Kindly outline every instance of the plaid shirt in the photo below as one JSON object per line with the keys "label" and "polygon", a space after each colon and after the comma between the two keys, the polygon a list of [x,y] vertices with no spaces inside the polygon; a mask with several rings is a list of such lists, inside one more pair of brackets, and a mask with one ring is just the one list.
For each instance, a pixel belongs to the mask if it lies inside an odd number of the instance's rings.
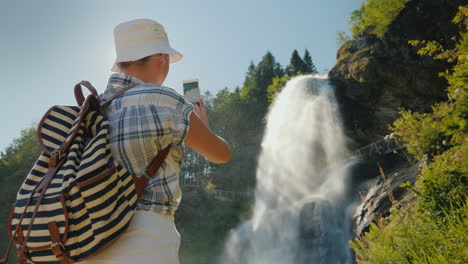
{"label": "plaid shirt", "polygon": [[114,158],[124,167],[135,175],[139,176],[143,175],[147,167],[157,153],[169,145],[172,145],[169,154],[156,175],[150,178],[148,185],[137,205],[139,210],[152,211],[166,215],[173,215],[181,200],[181,192],[179,184],[179,174],[184,155],[184,140],[188,131],[189,123],[189,115],[193,110],[193,105],[187,101],[173,89],[156,84],[146,83],[134,77],[117,73],[111,75],[106,91],[100,96],[103,104],[114,94],[130,85],[139,84],[113,100],[106,110],[109,119],[110,129],[109,141]]}

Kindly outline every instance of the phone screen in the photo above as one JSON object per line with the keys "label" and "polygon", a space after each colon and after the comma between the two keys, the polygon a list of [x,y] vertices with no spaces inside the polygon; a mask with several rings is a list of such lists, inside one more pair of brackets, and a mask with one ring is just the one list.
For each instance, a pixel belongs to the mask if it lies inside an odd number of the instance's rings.
{"label": "phone screen", "polygon": [[195,104],[195,103],[199,105],[200,104],[199,100],[200,96],[199,81],[198,79],[193,79],[191,80],[187,80],[183,81],[183,85],[184,95],[185,99],[190,102]]}

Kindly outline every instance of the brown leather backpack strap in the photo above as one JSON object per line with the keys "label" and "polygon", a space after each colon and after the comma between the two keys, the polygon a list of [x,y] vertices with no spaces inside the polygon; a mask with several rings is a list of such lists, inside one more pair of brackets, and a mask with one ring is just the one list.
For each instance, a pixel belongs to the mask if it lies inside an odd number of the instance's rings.
{"label": "brown leather backpack strap", "polygon": [[[34,188],[27,202],[24,210],[17,225],[16,226],[15,231],[11,237],[8,245],[7,248],[4,258],[0,260],[0,264],[7,264],[12,247],[15,240],[16,238],[17,246],[17,253],[21,260],[21,252],[18,250],[22,249],[21,246],[24,240],[22,225],[21,225],[27,210],[27,209],[31,203],[33,197],[35,192]],[[13,207],[11,214],[10,219],[14,213],[14,209]],[[9,228],[8,232],[10,233],[11,231]]]}
{"label": "brown leather backpack strap", "polygon": [[145,174],[151,176],[149,177],[153,177],[157,172],[161,166],[168,154],[170,150],[171,146],[170,145],[165,148],[166,149],[161,150],[151,162],[146,169]]}
{"label": "brown leather backpack strap", "polygon": [[21,224],[18,228],[18,240],[17,249],[18,263],[21,264],[27,264],[27,254],[26,245],[24,244],[24,240],[22,227]]}
{"label": "brown leather backpack strap", "polygon": [[132,175],[132,178],[134,182],[137,195],[137,199],[139,200],[145,188],[149,181],[149,179],[145,176],[143,175],[139,177]]}
{"label": "brown leather backpack strap", "polygon": [[139,177],[137,177],[133,175],[133,179],[134,181],[138,199],[140,198],[149,181],[149,177],[153,177],[157,172],[166,158],[170,150],[171,146],[169,145],[155,156],[146,169],[144,174]]}
{"label": "brown leather backpack strap", "polygon": [[[50,161],[48,170],[46,174],[39,185],[44,187],[39,191],[36,188],[35,192],[40,192],[40,194],[37,201],[30,221],[28,227],[24,241],[21,244],[21,249],[22,247],[24,253],[26,253],[25,249],[26,249],[28,241],[29,241],[30,234],[32,230],[33,224],[37,215],[37,212],[40,205],[42,201],[46,191],[49,185],[57,172],[64,162],[65,158],[64,160],[63,158],[58,160],[56,164],[52,167]],[[41,182],[45,182],[44,184]]]}
{"label": "brown leather backpack strap", "polygon": [[75,85],[74,90],[75,98],[77,102],[78,105],[81,106],[85,100],[85,97],[84,97],[81,85],[85,86],[93,95],[98,96],[98,92],[97,91],[92,84],[84,80],[79,83]]}
{"label": "brown leather backpack strap", "polygon": [[60,262],[60,264],[68,264],[76,262],[74,260],[70,258],[69,254],[62,242],[59,231],[57,223],[54,221],[48,223],[48,228],[50,233],[51,239],[52,244],[51,245],[52,250],[55,255]]}

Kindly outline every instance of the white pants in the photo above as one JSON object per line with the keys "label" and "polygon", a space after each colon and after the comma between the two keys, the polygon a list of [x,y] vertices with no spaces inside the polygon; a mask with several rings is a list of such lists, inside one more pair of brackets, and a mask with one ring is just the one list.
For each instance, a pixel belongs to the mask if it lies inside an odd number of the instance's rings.
{"label": "white pants", "polygon": [[136,211],[128,229],[114,242],[107,248],[101,252],[79,263],[88,264],[118,264],[122,263],[155,264],[179,264],[178,255],[178,251],[180,244],[180,235],[176,229],[173,217],[168,217],[160,215],[154,212],[144,211]]}

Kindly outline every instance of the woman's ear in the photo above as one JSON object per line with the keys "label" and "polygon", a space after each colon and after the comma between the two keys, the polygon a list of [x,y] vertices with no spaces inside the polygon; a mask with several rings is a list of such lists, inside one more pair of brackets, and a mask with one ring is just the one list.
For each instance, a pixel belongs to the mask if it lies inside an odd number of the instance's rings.
{"label": "woman's ear", "polygon": [[169,54],[158,54],[159,56],[160,63],[163,64],[169,63]]}

